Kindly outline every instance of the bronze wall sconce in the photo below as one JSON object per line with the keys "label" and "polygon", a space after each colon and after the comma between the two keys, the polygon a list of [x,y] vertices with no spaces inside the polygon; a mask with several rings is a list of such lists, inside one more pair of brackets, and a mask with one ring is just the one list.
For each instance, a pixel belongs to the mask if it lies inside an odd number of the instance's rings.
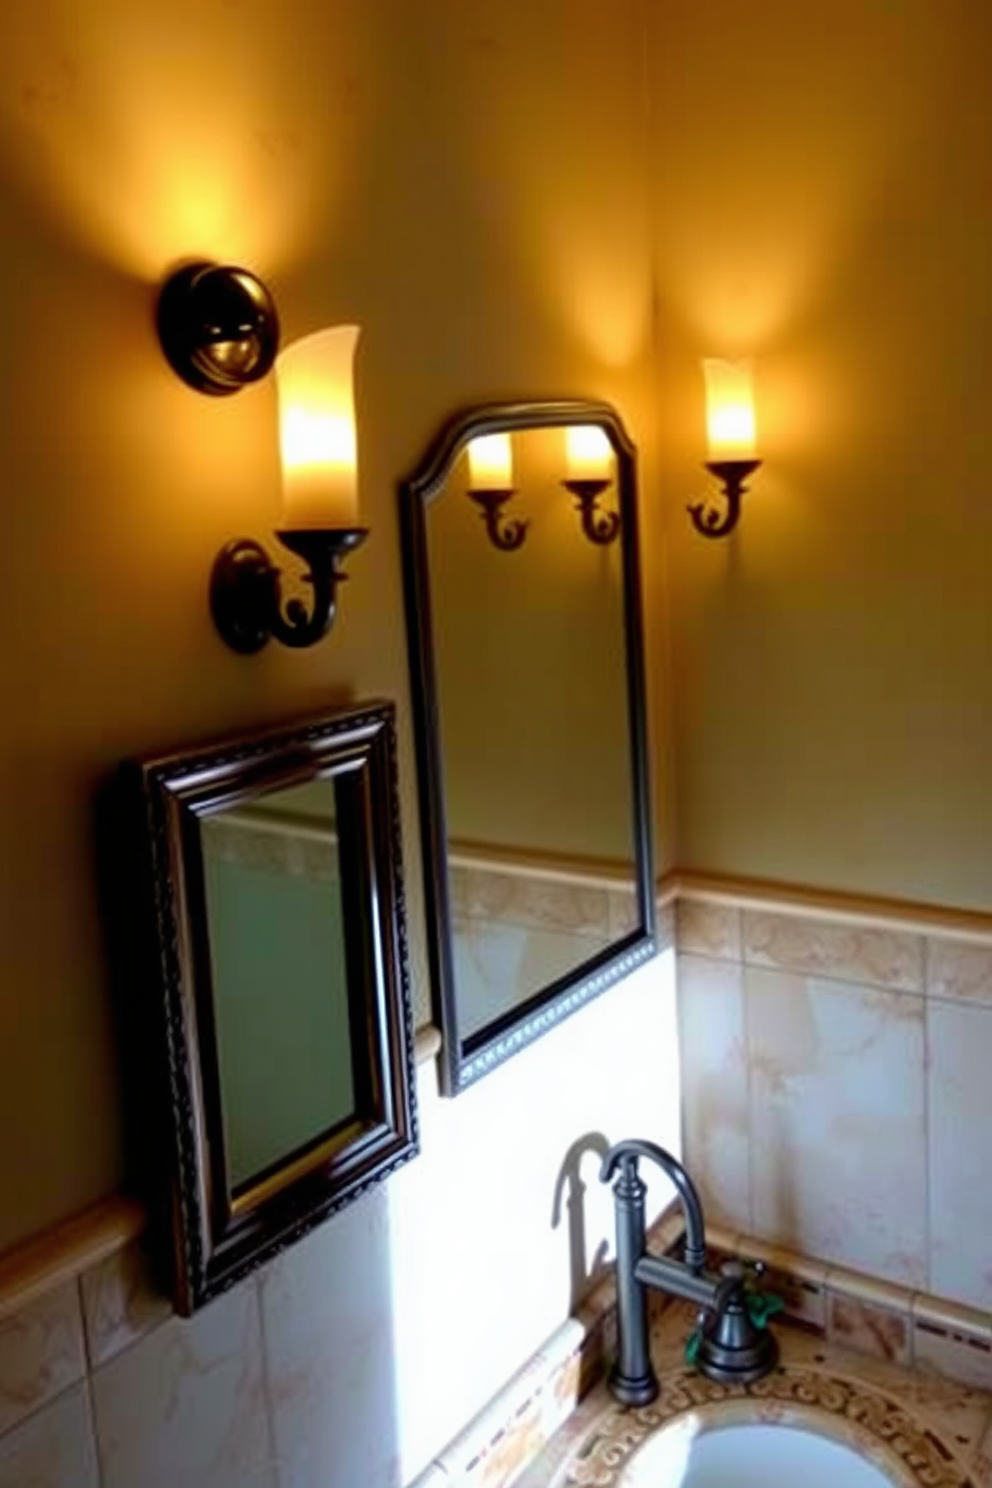
{"label": "bronze wall sconce", "polygon": [[726,536],[736,527],[740,514],[742,497],[747,488],[746,483],[749,476],[760,467],[762,462],[757,459],[744,460],[722,460],[705,462],[705,468],[715,476],[722,486],[725,503],[723,514],[715,507],[703,501],[692,503],[687,508],[695,528],[703,536],[714,538]]}
{"label": "bronze wall sconce", "polygon": [[324,636],[334,621],[342,560],[369,535],[358,523],[357,458],[351,369],[360,328],[348,325],[319,331],[292,344],[277,359],[279,324],[272,297],[262,283],[244,269],[196,264],[172,274],[160,294],[157,326],[165,355],[180,377],[198,391],[222,396],[262,377],[276,362],[284,497],[283,521],[275,535],[283,546],[306,563],[302,579],[313,590],[310,602],[284,597],[280,570],[258,542],[242,537],[224,546],[213,565],[209,609],[222,639],[239,654],[254,654],[272,638],[293,650],[308,647]]}
{"label": "bronze wall sconce", "polygon": [[367,537],[368,529],[277,530],[275,535],[283,546],[305,562],[304,581],[313,589],[309,608],[296,596],[284,602],[280,570],[259,542],[245,538],[234,540],[223,548],[215,561],[210,583],[210,606],[215,625],[228,646],[243,655],[256,653],[272,638],[288,648],[303,649],[317,643],[327,632],[335,620],[337,586],[348,577],[339,569],[343,559]]}
{"label": "bronze wall sconce", "polygon": [[229,395],[266,375],[274,363],[278,349],[280,330],[276,307],[268,289],[258,278],[242,268],[199,262],[184,267],[173,273],[162,288],[156,312],[159,337],[168,361],[179,376],[197,391],[216,396]]}
{"label": "bronze wall sconce", "polygon": [[750,362],[733,362],[716,359],[704,359],[703,365],[706,388],[706,406],[709,458],[704,466],[721,483],[724,499],[724,511],[702,500],[691,504],[687,508],[696,531],[710,539],[728,536],[738,523],[747,480],[759,467],[762,461],[757,457],[752,369]]}

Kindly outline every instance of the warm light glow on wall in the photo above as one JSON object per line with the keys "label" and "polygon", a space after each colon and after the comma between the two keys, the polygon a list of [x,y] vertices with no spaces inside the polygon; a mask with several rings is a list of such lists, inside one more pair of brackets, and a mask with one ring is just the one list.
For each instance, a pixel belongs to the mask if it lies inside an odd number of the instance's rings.
{"label": "warm light glow on wall", "polygon": [[612,472],[613,454],[612,447],[604,430],[597,425],[573,425],[566,428],[566,473],[569,480],[598,480],[610,477]]}
{"label": "warm light glow on wall", "polygon": [[304,26],[292,24],[285,7],[216,5],[131,4],[126,0],[60,0],[51,6],[10,5],[4,9],[4,44],[0,58],[0,158],[20,187],[58,218],[61,231],[133,277],[156,282],[183,255],[220,262],[251,263],[268,275],[310,255],[315,221],[326,231],[328,207],[337,198],[348,163],[349,103],[344,89],[328,85],[327,55],[346,51],[350,23],[337,7],[315,7]]}
{"label": "warm light glow on wall", "polygon": [[756,452],[756,432],[754,406],[752,364],[748,361],[729,361],[705,358],[703,365],[706,384],[706,408],[709,461],[720,461],[754,459]]}
{"label": "warm light glow on wall", "polygon": [[506,432],[480,436],[471,440],[468,446],[469,474],[469,488],[475,491],[501,491],[511,489],[513,484],[513,466],[511,436]]}
{"label": "warm light glow on wall", "polygon": [[276,368],[280,415],[280,441],[283,471],[284,506],[282,527],[288,529],[356,528],[358,515],[357,457],[353,391],[353,358],[361,328],[354,326],[341,326],[317,332],[289,346],[277,359]]}

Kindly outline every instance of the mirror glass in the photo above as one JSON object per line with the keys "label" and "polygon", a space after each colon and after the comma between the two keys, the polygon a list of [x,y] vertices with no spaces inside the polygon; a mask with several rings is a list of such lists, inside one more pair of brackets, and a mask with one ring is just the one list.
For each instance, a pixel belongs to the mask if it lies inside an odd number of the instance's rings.
{"label": "mirror glass", "polygon": [[653,949],[653,912],[648,837],[633,451],[613,411],[598,405],[516,405],[464,415],[445,431],[418,474],[404,485],[405,542],[436,1012],[444,1035],[448,1093],[461,1089]]}
{"label": "mirror glass", "polygon": [[331,779],[263,794],[253,801],[205,816],[200,823],[210,960],[228,1178],[232,1193],[355,1114],[355,1100],[338,840],[335,828],[335,785]]}
{"label": "mirror glass", "polygon": [[[407,970],[392,704],[359,705],[290,728],[132,764],[124,770],[148,869],[147,894],[137,910],[158,975],[157,1063],[150,1072],[162,1131],[152,1145],[171,1154],[168,1203],[176,1307],[189,1314],[397,1167],[417,1150],[412,1019]],[[148,1208],[157,1214],[165,1196],[151,1194]]]}

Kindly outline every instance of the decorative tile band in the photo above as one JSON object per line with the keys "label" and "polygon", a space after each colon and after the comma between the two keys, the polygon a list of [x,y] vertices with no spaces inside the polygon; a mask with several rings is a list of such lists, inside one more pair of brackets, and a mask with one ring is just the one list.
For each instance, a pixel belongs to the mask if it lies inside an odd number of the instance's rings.
{"label": "decorative tile band", "polygon": [[[765,1264],[764,1287],[784,1298],[786,1315],[835,1343],[859,1353],[930,1372],[972,1387],[992,1391],[992,1314],[939,1299],[928,1294],[795,1253],[752,1237],[709,1227],[711,1245],[722,1254]],[[677,1249],[680,1242],[677,1237],[670,1248]]]}

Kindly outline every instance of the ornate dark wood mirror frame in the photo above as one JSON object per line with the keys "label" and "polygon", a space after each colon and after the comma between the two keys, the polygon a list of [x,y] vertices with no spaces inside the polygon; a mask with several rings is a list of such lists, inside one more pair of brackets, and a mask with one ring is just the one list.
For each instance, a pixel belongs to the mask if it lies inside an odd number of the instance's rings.
{"label": "ornate dark wood mirror frame", "polygon": [[[484,405],[458,412],[440,431],[416,471],[399,486],[407,622],[419,788],[427,934],[434,1018],[442,1030],[441,1085],[445,1095],[457,1094],[599,994],[655,953],[655,899],[651,844],[637,510],[636,451],[616,411],[607,404],[577,399]],[[634,886],[637,907],[634,927],[567,974],[545,986],[524,1003],[474,1032],[465,1032],[455,981],[444,759],[428,537],[427,513],[470,441],[482,435],[562,428],[573,424],[600,426],[614,450],[621,558],[624,656],[618,663],[625,671]]]}
{"label": "ornate dark wood mirror frame", "polygon": [[[160,986],[159,1034],[170,1110],[174,1300],[178,1312],[188,1315],[398,1167],[417,1151],[412,1017],[408,981],[392,704],[378,702],[335,713],[292,728],[124,766],[128,792],[142,819],[149,872],[150,947]],[[229,1173],[201,826],[205,818],[261,800],[271,792],[317,781],[332,782],[348,1026],[352,1093],[348,1115],[245,1182]]]}

